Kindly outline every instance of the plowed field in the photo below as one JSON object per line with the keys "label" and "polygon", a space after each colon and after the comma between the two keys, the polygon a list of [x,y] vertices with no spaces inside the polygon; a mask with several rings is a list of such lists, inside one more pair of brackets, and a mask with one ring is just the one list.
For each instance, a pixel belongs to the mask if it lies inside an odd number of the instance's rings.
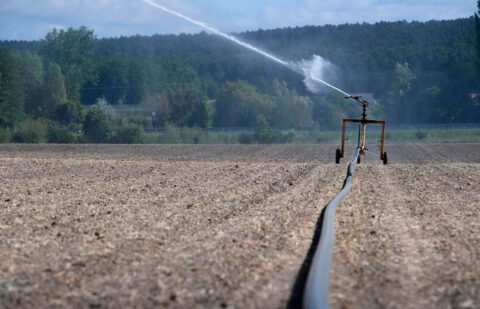
{"label": "plowed field", "polygon": [[[231,145],[168,146],[20,145],[0,145],[0,308],[153,308],[283,308],[293,304],[292,292],[302,279],[299,272],[311,245],[320,211],[341,188],[350,154],[340,165],[332,164],[335,147],[322,145],[249,146]],[[337,237],[332,274],[332,306],[336,308],[472,308],[480,307],[480,144],[446,144],[442,145],[392,145],[387,148],[392,165],[384,166],[370,153],[358,167],[353,189],[337,213]]]}

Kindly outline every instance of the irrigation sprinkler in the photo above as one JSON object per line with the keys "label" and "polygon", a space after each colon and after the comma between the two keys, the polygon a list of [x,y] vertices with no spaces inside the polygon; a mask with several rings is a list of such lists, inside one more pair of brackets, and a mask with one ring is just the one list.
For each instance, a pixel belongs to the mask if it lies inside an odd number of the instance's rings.
{"label": "irrigation sprinkler", "polygon": [[382,160],[385,165],[388,163],[388,157],[386,152],[384,152],[385,138],[386,122],[382,120],[373,120],[367,119],[367,111],[369,104],[366,100],[359,96],[354,96],[350,95],[345,97],[345,99],[352,99],[362,104],[362,119],[343,119],[342,128],[341,149],[337,148],[335,160],[338,165],[341,158],[344,158],[345,150],[346,127],[347,123],[359,123],[358,142],[357,146],[360,150],[360,154],[358,157],[358,163],[360,163],[361,159],[367,149],[366,146],[366,130],[367,124],[377,124],[382,125],[382,130],[380,150],[380,160]]}

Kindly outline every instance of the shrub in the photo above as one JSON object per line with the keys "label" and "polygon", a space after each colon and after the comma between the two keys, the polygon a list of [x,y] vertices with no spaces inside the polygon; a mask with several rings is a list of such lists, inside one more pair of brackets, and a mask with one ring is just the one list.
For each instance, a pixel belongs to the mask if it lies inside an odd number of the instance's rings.
{"label": "shrub", "polygon": [[49,125],[47,133],[47,138],[49,143],[67,144],[71,144],[76,142],[77,141],[76,137],[73,133],[72,134],[68,128],[60,127],[57,123],[53,123]]}
{"label": "shrub", "polygon": [[76,137],[76,143],[77,143],[81,144],[86,143],[86,139],[84,134],[78,134]]}
{"label": "shrub", "polygon": [[283,142],[287,143],[291,143],[293,141],[295,137],[295,133],[291,130],[285,135],[285,141]]}
{"label": "shrub", "polygon": [[41,119],[35,120],[29,119],[23,123],[19,129],[15,133],[14,131],[13,141],[17,143],[43,143],[47,142],[47,138],[48,128],[51,122],[51,121],[45,119]]}
{"label": "shrub", "polygon": [[259,143],[269,144],[276,143],[288,143],[292,141],[295,135],[292,131],[283,135],[281,131],[272,129],[269,122],[263,115],[258,115],[257,120],[255,128],[255,132],[253,136],[255,141]]}
{"label": "shrub", "polygon": [[160,136],[159,137],[159,142],[163,144],[177,144],[182,142],[181,131],[182,130],[174,126],[168,125],[166,125],[164,130]]}
{"label": "shrub", "polygon": [[12,138],[11,133],[10,131],[1,127],[0,128],[0,143],[8,143],[10,142]]}
{"label": "shrub", "polygon": [[105,112],[97,107],[92,107],[87,113],[85,118],[84,125],[85,136],[87,141],[95,143],[109,142],[113,136],[113,124],[108,118]]}
{"label": "shrub", "polygon": [[127,123],[120,126],[117,131],[116,137],[115,141],[119,143],[132,144],[140,144],[145,143],[146,139],[145,133],[143,127],[137,124],[133,123]]}
{"label": "shrub", "polygon": [[254,141],[255,143],[255,138],[254,134],[249,133],[245,132],[243,132],[238,135],[238,142],[241,144],[252,144]]}
{"label": "shrub", "polygon": [[274,131],[271,127],[269,122],[267,120],[263,114],[262,114],[257,117],[255,128],[255,139],[257,142],[264,143],[268,144],[273,142],[274,140],[274,136],[275,132]]}
{"label": "shrub", "polygon": [[415,136],[418,140],[422,140],[427,138],[428,134],[426,131],[419,130],[415,132]]}

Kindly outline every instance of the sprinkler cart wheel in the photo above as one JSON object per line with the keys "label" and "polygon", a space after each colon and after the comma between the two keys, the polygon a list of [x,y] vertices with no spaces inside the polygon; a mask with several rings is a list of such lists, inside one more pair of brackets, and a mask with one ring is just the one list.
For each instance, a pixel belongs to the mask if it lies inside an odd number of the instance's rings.
{"label": "sprinkler cart wheel", "polygon": [[388,157],[386,152],[384,152],[383,157],[383,161],[384,165],[387,165],[388,163]]}
{"label": "sprinkler cart wheel", "polygon": [[336,164],[339,164],[340,163],[341,155],[341,150],[337,148],[336,151],[336,155],[335,160]]}

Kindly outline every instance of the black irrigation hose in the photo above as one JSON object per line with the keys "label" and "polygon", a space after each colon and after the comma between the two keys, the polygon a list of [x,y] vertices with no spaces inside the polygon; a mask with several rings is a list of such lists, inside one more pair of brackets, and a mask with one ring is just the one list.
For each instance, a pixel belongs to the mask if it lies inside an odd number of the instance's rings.
{"label": "black irrigation hose", "polygon": [[357,148],[354,159],[349,165],[346,179],[343,188],[337,195],[326,207],[322,225],[321,236],[312,263],[308,276],[303,297],[303,307],[306,309],[323,309],[330,308],[329,293],[329,284],[330,270],[335,238],[335,213],[337,208],[347,194],[351,190],[354,174],[354,168],[360,154],[360,148]]}

